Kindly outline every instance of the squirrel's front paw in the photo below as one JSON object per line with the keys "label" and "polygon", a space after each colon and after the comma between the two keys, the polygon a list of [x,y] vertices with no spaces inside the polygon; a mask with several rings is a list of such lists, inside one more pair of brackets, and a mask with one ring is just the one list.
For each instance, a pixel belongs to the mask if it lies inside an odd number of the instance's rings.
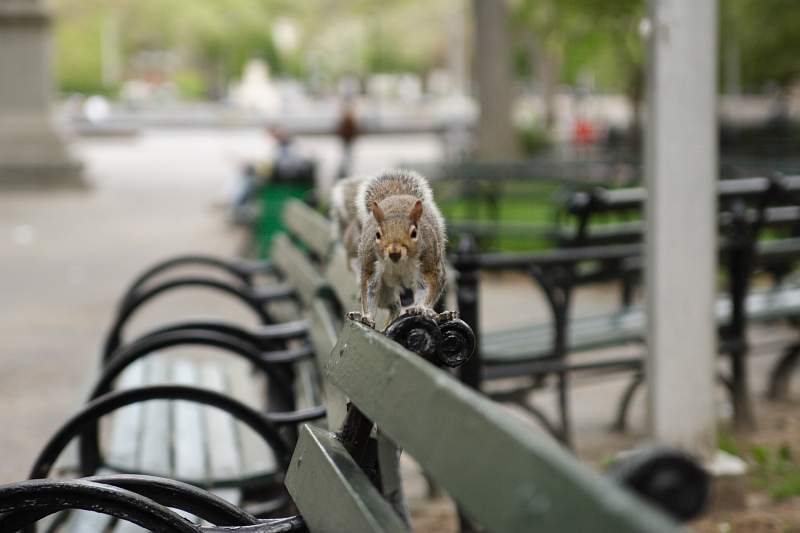
{"label": "squirrel's front paw", "polygon": [[368,315],[363,315],[359,312],[347,312],[346,318],[360,323],[370,328],[375,329],[375,321]]}
{"label": "squirrel's front paw", "polygon": [[431,308],[423,306],[412,306],[403,310],[403,315],[420,316],[430,318],[435,320],[438,314]]}
{"label": "squirrel's front paw", "polygon": [[435,317],[435,321],[440,325],[458,319],[459,315],[458,311],[454,311],[445,311],[439,314]]}

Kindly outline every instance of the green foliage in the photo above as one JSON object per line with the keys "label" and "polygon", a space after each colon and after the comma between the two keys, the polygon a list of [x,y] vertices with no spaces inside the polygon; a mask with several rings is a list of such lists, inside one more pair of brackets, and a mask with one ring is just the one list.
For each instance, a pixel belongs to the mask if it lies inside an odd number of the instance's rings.
{"label": "green foliage", "polygon": [[520,144],[526,156],[534,156],[546,151],[551,147],[551,140],[549,135],[544,129],[533,123],[526,125],[519,130],[519,136]]}
{"label": "green foliage", "polygon": [[796,80],[800,74],[800,12],[796,0],[723,0],[720,5],[722,22],[721,33],[723,56],[728,47],[738,47],[741,54],[741,71],[745,89],[760,91],[766,82],[773,82],[784,87]]}
{"label": "green foliage", "polygon": [[724,427],[720,427],[717,433],[718,445],[719,449],[735,456],[742,457],[742,454],[738,444],[732,434]]}
{"label": "green foliage", "polygon": [[754,464],[753,479],[753,484],[757,489],[765,491],[775,500],[781,500],[800,495],[800,466],[790,446],[785,443],[777,448],[765,445],[755,444],[749,447],[749,457]]}
{"label": "green foliage", "polygon": [[102,62],[100,50],[103,18],[101,13],[94,12],[81,19],[79,24],[65,25],[59,25],[56,30],[54,38],[58,51],[55,63],[55,74],[63,91],[88,94],[105,93],[109,89],[104,86],[102,78]]}
{"label": "green foliage", "polygon": [[178,72],[174,75],[173,80],[177,87],[179,92],[182,97],[191,100],[202,99],[207,93],[208,89],[202,76],[196,70],[183,70]]}

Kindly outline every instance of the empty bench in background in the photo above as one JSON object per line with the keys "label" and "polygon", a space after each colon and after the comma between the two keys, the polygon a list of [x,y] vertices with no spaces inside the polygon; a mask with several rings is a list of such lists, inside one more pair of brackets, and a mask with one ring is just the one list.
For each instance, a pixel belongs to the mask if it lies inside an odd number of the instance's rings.
{"label": "empty bench in background", "polygon": [[[459,272],[459,306],[463,318],[472,325],[479,340],[479,354],[462,372],[462,378],[477,388],[482,381],[515,376],[539,378],[554,374],[558,380],[560,423],[555,425],[525,400],[536,380],[515,389],[497,391],[494,397],[519,403],[539,418],[550,431],[567,443],[570,438],[568,395],[568,374],[575,371],[634,371],[634,379],[623,394],[615,426],[621,429],[624,425],[627,408],[635,390],[642,382],[641,357],[609,358],[588,362],[565,359],[568,354],[612,346],[643,343],[645,334],[644,309],[630,304],[630,290],[626,290],[622,308],[610,314],[577,318],[570,317],[571,295],[575,287],[586,282],[620,280],[626,285],[638,276],[641,263],[641,226],[626,224],[611,232],[603,225],[597,230],[589,221],[593,214],[623,213],[642,208],[643,191],[622,189],[617,191],[596,191],[590,195],[579,193],[572,203],[578,219],[577,228],[570,233],[563,249],[540,253],[477,254],[467,238],[455,263]],[[793,238],[772,242],[757,242],[763,230],[792,230],[800,222],[796,194],[800,187],[800,178],[754,178],[720,183],[721,227],[723,234],[720,251],[730,282],[729,294],[718,301],[716,319],[722,335],[721,350],[732,354],[732,378],[724,380],[730,390],[738,423],[748,421],[745,356],[747,349],[747,324],[797,316],[800,312],[800,287],[780,285],[769,292],[747,292],[755,267],[775,268],[777,264],[782,272],[800,258],[800,242]],[[551,322],[510,330],[484,331],[478,326],[479,272],[515,269],[531,275],[547,296],[552,316]],[[790,349],[777,376],[786,376],[786,369],[799,357]],[[773,390],[786,389],[786,381],[773,376]]]}

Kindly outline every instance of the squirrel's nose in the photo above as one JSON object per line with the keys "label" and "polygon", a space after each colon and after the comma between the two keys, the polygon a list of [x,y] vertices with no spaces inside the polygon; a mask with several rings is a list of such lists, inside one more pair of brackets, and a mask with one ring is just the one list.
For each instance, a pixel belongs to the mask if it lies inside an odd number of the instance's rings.
{"label": "squirrel's nose", "polygon": [[389,255],[390,259],[394,262],[398,262],[399,261],[401,257],[401,253],[399,252],[390,252]]}

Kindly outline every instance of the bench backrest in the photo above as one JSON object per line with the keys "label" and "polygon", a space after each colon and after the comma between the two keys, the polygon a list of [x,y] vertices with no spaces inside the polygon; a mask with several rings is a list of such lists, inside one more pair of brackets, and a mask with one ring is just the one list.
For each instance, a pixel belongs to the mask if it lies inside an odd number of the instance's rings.
{"label": "bench backrest", "polygon": [[[557,241],[562,245],[597,245],[639,242],[643,235],[643,226],[640,222],[605,224],[589,227],[598,215],[609,214],[622,216],[642,213],[647,196],[646,190],[640,187],[611,190],[600,188],[574,193],[569,199],[565,210],[576,218],[576,227],[571,230],[558,232]],[[757,177],[719,181],[717,191],[720,229],[729,228],[737,219],[731,212],[738,204],[747,205],[752,208],[743,221],[752,224],[758,222],[760,228],[796,228],[800,220],[800,215],[796,208],[800,194],[800,176],[778,176],[771,178]],[[758,215],[763,209],[763,218]]]}
{"label": "bench backrest", "polygon": [[331,222],[318,212],[306,204],[298,200],[291,200],[286,203],[282,213],[282,217],[285,228],[300,242],[320,260],[324,260],[330,250],[334,238]]}
{"label": "bench backrest", "polygon": [[[591,471],[533,427],[383,335],[352,321],[347,321],[324,369],[325,377],[337,387],[399,447],[412,456],[454,498],[467,514],[489,530],[515,532],[535,528],[539,531],[678,531],[671,521],[629,493]],[[334,523],[343,530],[404,531],[408,529],[335,435],[316,428],[304,427],[285,483],[311,529],[332,529]]]}

